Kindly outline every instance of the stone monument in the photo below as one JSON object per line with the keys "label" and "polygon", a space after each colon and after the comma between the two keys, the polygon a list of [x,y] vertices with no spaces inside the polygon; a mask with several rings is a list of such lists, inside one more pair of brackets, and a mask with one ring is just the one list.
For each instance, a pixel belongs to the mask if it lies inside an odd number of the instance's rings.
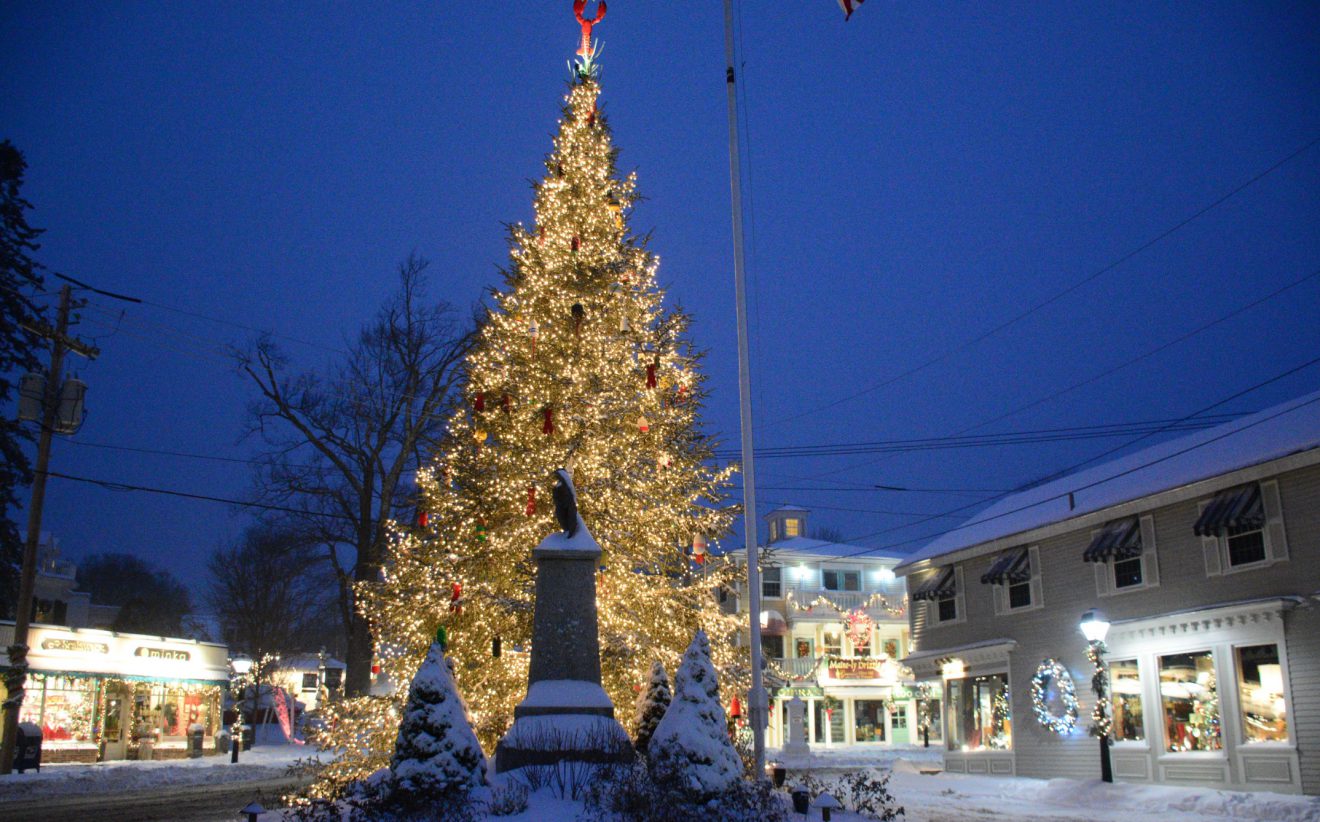
{"label": "stone monument", "polygon": [[556,516],[563,531],[546,537],[532,552],[536,565],[535,600],[528,694],[515,709],[515,723],[495,747],[497,773],[528,765],[557,763],[561,761],[626,762],[634,756],[629,738],[615,717],[613,704],[601,685],[595,581],[601,550],[577,512],[576,493],[567,470],[557,470],[553,494]]}
{"label": "stone monument", "polygon": [[788,721],[787,726],[788,737],[783,746],[781,753],[782,757],[806,757],[810,755],[810,749],[806,739],[805,702],[796,696],[787,702]]}

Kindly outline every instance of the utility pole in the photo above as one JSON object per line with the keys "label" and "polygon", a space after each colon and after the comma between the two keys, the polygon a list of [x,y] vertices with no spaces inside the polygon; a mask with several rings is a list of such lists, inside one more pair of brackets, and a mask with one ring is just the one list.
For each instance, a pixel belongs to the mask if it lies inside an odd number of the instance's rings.
{"label": "utility pole", "polygon": [[9,667],[5,675],[7,697],[3,704],[3,738],[0,747],[0,775],[10,774],[12,770],[20,711],[24,697],[27,668],[28,638],[33,604],[38,544],[53,433],[56,429],[60,407],[63,365],[66,351],[72,351],[93,360],[99,353],[98,349],[67,335],[69,316],[72,306],[71,287],[66,285],[61,288],[56,328],[43,324],[31,330],[52,341],[52,352],[44,389],[36,466],[30,502],[27,533],[23,556],[13,642],[8,649]]}

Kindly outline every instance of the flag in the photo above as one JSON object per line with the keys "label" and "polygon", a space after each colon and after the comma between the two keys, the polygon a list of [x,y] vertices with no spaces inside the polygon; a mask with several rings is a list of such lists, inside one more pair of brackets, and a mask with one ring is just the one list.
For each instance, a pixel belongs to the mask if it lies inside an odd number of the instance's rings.
{"label": "flag", "polygon": [[838,0],[840,8],[845,14],[845,21],[849,19],[857,6],[863,5],[864,0]]}

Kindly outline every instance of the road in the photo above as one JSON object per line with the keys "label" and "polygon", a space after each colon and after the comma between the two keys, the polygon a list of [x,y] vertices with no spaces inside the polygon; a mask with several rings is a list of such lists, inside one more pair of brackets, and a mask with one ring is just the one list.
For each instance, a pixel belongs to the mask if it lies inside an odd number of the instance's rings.
{"label": "road", "polygon": [[238,810],[255,800],[269,809],[280,805],[282,796],[308,784],[310,778],[281,776],[275,778],[208,785],[172,786],[165,790],[132,791],[114,794],[80,795],[63,798],[57,796],[0,803],[0,817],[9,822],[146,822],[153,820],[176,822],[230,822],[241,819]]}

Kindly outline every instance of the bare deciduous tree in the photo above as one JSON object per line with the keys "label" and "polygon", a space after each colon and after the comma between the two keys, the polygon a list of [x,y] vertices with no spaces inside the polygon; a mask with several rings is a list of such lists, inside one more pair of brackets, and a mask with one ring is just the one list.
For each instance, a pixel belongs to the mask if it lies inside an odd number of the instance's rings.
{"label": "bare deciduous tree", "polygon": [[[337,617],[327,605],[336,595],[331,574],[325,572],[318,547],[307,543],[302,535],[263,522],[249,528],[238,542],[217,549],[208,561],[209,583],[205,596],[207,603],[217,616],[226,641],[248,653],[258,663],[269,654],[293,651],[314,651],[320,646],[326,620],[336,621]],[[257,670],[258,679],[266,672]]]}
{"label": "bare deciduous tree", "polygon": [[250,350],[234,352],[240,369],[261,393],[250,409],[250,435],[259,436],[268,448],[257,476],[260,501],[298,510],[283,522],[319,546],[322,559],[333,568],[338,584],[340,614],[348,638],[346,693],[359,696],[369,689],[373,644],[368,623],[355,606],[353,583],[378,579],[385,553],[388,521],[411,504],[411,474],[439,438],[458,387],[462,361],[470,346],[471,328],[449,302],[426,300],[426,261],[411,255],[400,267],[400,289],[362,330],[342,358],[323,372],[305,371],[290,374],[288,361],[268,337],[258,340]]}

